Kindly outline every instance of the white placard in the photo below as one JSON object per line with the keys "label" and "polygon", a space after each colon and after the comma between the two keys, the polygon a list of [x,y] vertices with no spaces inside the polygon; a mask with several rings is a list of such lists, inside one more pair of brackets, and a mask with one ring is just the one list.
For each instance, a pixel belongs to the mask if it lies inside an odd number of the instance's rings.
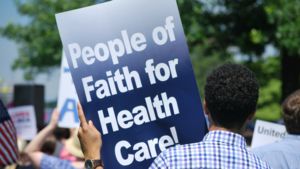
{"label": "white placard", "polygon": [[254,148],[265,145],[281,140],[286,134],[286,129],[284,125],[278,124],[260,120],[257,120],[256,122],[252,140],[251,148]]}
{"label": "white placard", "polygon": [[16,129],[18,138],[20,138],[26,140],[31,140],[35,137],[37,133],[36,118],[34,107],[32,105],[28,105],[26,106],[22,106],[13,108],[9,108],[8,111],[10,115]]}
{"label": "white placard", "polygon": [[58,98],[58,109],[60,112],[59,122],[58,125],[59,127],[70,128],[74,128],[79,126],[79,120],[77,112],[77,107],[78,99],[74,84],[71,75],[68,64],[66,58],[67,57],[63,54],[61,67],[61,71],[60,84]]}

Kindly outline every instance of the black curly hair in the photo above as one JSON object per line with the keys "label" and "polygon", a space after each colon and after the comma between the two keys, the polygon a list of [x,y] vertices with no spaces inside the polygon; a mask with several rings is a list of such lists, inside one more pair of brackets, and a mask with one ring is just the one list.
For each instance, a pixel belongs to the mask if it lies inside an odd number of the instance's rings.
{"label": "black curly hair", "polygon": [[235,64],[228,63],[221,66],[214,70],[207,78],[205,88],[205,97],[206,105],[213,121],[217,125],[229,129],[233,129],[240,130],[243,126],[249,116],[256,111],[256,107],[259,93],[259,85],[255,75],[253,72],[244,66]]}

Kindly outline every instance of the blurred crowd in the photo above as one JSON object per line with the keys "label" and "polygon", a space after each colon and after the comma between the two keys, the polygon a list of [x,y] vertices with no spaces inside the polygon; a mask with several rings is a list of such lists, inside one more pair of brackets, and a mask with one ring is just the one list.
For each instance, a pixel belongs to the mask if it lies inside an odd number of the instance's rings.
{"label": "blurred crowd", "polygon": [[59,113],[56,108],[52,114],[51,120],[48,125],[43,128],[36,136],[33,140],[29,141],[23,140],[18,137],[17,144],[19,152],[19,160],[14,164],[2,168],[9,169],[22,169],[45,168],[50,168],[48,169],[57,168],[67,169],[70,168],[84,168],[84,159],[83,154],[81,150],[79,141],[77,135],[78,130],[74,128],[75,129],[61,128],[57,127]]}
{"label": "blurred crowd", "polygon": [[[160,154],[154,161],[150,168],[187,168],[204,168],[202,167],[187,167],[186,161],[199,166],[212,166],[209,168],[224,168],[225,164],[231,164],[231,168],[286,168],[296,169],[300,167],[300,90],[294,92],[283,101],[282,106],[282,115],[285,126],[288,133],[281,141],[265,146],[250,150],[246,147],[246,143],[243,136],[240,135],[246,123],[250,121],[254,115],[257,103],[259,87],[255,75],[249,69],[242,66],[232,64],[228,64],[219,67],[208,76],[205,91],[205,96],[203,108],[208,118],[210,125],[208,134],[204,137],[203,141],[193,145],[193,151],[188,151],[191,149],[190,144],[171,148]],[[78,169],[85,168],[85,160],[91,158],[86,155],[93,151],[100,152],[102,142],[100,134],[91,122],[86,121],[83,111],[79,105],[78,110],[81,126],[77,129],[72,129],[58,128],[59,111],[54,109],[49,123],[30,142],[18,139],[19,158],[16,164],[4,167],[6,169],[29,169],[33,168],[52,169]],[[188,156],[195,157],[189,160]],[[100,137],[93,137],[98,134]],[[96,158],[100,158],[96,153]],[[98,169],[96,165],[93,169]],[[104,166],[99,165],[100,169]],[[202,165],[203,160],[206,163]]]}

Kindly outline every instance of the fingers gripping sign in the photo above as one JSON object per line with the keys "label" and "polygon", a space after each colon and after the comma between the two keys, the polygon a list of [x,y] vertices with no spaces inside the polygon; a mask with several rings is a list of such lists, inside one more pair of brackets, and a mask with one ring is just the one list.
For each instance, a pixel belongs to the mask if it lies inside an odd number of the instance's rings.
{"label": "fingers gripping sign", "polygon": [[78,131],[78,137],[80,141],[81,146],[85,159],[100,159],[100,153],[102,145],[102,142],[101,135],[94,125],[93,124],[93,123],[90,119],[87,123],[84,113],[80,104],[79,103],[77,107],[78,109],[78,114],[80,121],[80,127]]}
{"label": "fingers gripping sign", "polygon": [[87,124],[87,122],[83,111],[80,103],[78,103],[77,107],[78,111],[78,115],[80,120],[80,129],[84,127],[82,126],[86,126]]}

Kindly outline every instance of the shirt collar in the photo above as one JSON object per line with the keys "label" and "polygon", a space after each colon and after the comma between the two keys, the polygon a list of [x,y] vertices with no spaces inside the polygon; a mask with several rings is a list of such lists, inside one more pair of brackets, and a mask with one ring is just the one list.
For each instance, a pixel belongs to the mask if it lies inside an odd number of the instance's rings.
{"label": "shirt collar", "polygon": [[203,139],[204,142],[218,142],[231,145],[236,146],[243,148],[246,148],[246,142],[244,137],[236,133],[231,132],[227,131],[216,130],[212,131],[208,132]]}

